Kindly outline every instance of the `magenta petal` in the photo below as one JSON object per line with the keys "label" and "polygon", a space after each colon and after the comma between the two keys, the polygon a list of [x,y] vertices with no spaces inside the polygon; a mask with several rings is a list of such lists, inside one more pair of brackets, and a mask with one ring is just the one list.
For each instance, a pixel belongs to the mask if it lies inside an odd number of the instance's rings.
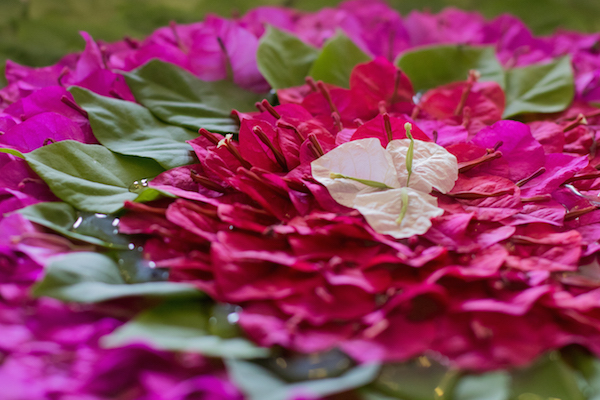
{"label": "magenta petal", "polygon": [[[386,313],[376,312],[364,318],[370,325],[363,333],[361,337],[342,343],[342,349],[361,362],[365,362],[377,360],[390,361],[404,361],[426,350],[431,344],[438,332],[436,327],[439,323],[436,317],[438,313],[443,312],[443,293],[439,292],[435,285],[424,285],[407,291],[395,297],[388,305],[393,308]],[[402,346],[397,345],[402,342]]]}
{"label": "magenta petal", "polygon": [[[230,66],[234,82],[241,86],[258,92],[268,90],[269,86],[260,73],[256,61],[256,51],[258,47],[258,38],[235,22],[212,15],[206,18],[201,28],[194,32],[191,38],[192,54],[190,58],[190,66],[193,73],[197,75],[200,79],[212,81],[227,78],[227,63]],[[218,41],[217,37],[222,41],[223,49]]]}
{"label": "magenta petal", "polygon": [[551,313],[543,310],[536,309],[517,319],[511,315],[493,312],[459,313],[449,315],[438,327],[439,331],[445,333],[438,337],[432,349],[454,360],[452,364],[459,368],[479,370],[487,370],[508,367],[523,366],[530,363],[544,351],[557,345],[557,341],[562,340],[562,335]]}
{"label": "magenta petal", "polygon": [[516,214],[521,210],[522,206],[520,199],[520,189],[507,179],[496,176],[485,176],[481,175],[470,178],[461,174],[454,187],[449,194],[457,197],[457,201],[461,204],[465,211],[473,213],[474,217],[479,220],[496,221],[500,221]]}
{"label": "magenta petal", "polygon": [[97,69],[81,80],[76,82],[77,86],[83,87],[103,96],[112,97],[116,97],[125,100],[135,102],[135,99],[124,79],[122,75],[116,73],[105,69]]}
{"label": "magenta petal", "polygon": [[345,10],[329,8],[325,8],[315,13],[306,14],[297,20],[295,31],[296,35],[304,41],[318,47],[322,47],[324,43],[335,35],[337,30],[339,29],[364,51],[369,51],[361,36],[363,30],[358,18]]}
{"label": "magenta petal", "polygon": [[551,285],[546,285],[523,290],[511,298],[505,301],[501,301],[492,298],[484,299],[476,299],[463,302],[461,306],[461,310],[466,311],[475,311],[498,312],[513,315],[523,315],[527,313],[535,302],[541,297],[554,291]]}
{"label": "magenta petal", "polygon": [[418,120],[417,123],[420,128],[426,133],[428,137],[434,138],[434,131],[437,132],[437,144],[441,146],[446,146],[466,142],[468,138],[469,133],[463,125],[449,125],[445,122],[437,120]]}
{"label": "magenta petal", "polygon": [[583,255],[586,256],[596,253],[599,249],[600,233],[600,224],[598,223],[582,226],[576,229],[580,233],[582,237],[582,243],[588,247]]}
{"label": "magenta petal", "polygon": [[355,286],[345,285],[337,286],[318,286],[306,293],[301,294],[297,296],[291,296],[277,301],[278,307],[284,312],[315,325],[320,325],[332,321],[340,321],[357,319],[365,315],[374,310],[375,306],[375,301],[374,296]]}
{"label": "magenta petal", "polygon": [[517,18],[511,15],[505,14],[496,18],[484,29],[486,38],[485,39],[486,43],[498,43],[497,53],[500,60],[504,65],[515,66],[523,66],[535,63],[540,63],[549,60],[551,56],[552,48],[550,41],[533,37],[531,32],[524,23]]}
{"label": "magenta petal", "polygon": [[413,102],[414,90],[412,84],[406,75],[396,67],[393,63],[382,57],[378,57],[370,62],[357,65],[353,70],[350,79],[350,86],[352,93],[366,105],[374,113],[378,112],[381,100],[386,107],[388,112],[410,113],[414,106]]}
{"label": "magenta petal", "polygon": [[279,345],[299,351],[307,353],[327,350],[340,344],[352,334],[352,326],[348,324],[332,323],[316,326],[300,323],[301,330],[285,321],[290,318],[271,304],[262,302],[255,302],[245,308],[241,314],[239,323],[245,331],[254,341],[263,346]]}
{"label": "magenta petal", "polygon": [[411,44],[414,46],[436,43],[456,43],[473,44],[482,43],[484,36],[484,25],[485,21],[481,15],[475,12],[467,12],[453,8],[448,8],[437,15],[433,15],[428,12],[423,12],[413,11],[405,18],[404,23],[411,39]]}
{"label": "magenta petal", "polygon": [[[363,0],[352,0],[341,2],[340,7],[356,17],[362,26],[362,38],[371,53],[376,56],[385,57],[389,60],[394,60],[399,53],[409,47],[410,43],[410,38],[400,14],[383,1]],[[389,38],[386,40],[381,40],[381,38]]]}
{"label": "magenta petal", "polygon": [[76,83],[81,81],[93,73],[100,69],[106,68],[104,64],[102,52],[101,51],[97,44],[88,33],[83,31],[79,32],[87,44],[84,50],[81,54],[77,62],[75,69],[70,77],[71,81]]}
{"label": "magenta petal", "polygon": [[297,351],[303,353],[310,353],[330,350],[337,347],[351,336],[353,332],[352,324],[349,323],[345,324],[335,321],[318,326],[314,326],[306,324],[301,325],[302,329],[298,333],[294,335],[293,340],[292,348]]}
{"label": "magenta petal", "polygon": [[24,120],[28,119],[36,115],[47,112],[53,112],[66,117],[77,123],[80,127],[85,136],[85,143],[95,144],[97,142],[92,132],[88,118],[81,110],[70,106],[63,101],[64,96],[74,103],[72,95],[62,86],[48,86],[38,90],[14,103],[10,106],[6,108],[6,112]]}
{"label": "magenta petal", "polygon": [[457,214],[450,216],[442,216],[433,220],[434,224],[425,235],[430,240],[434,243],[450,248],[456,248],[458,245],[458,240],[466,235],[467,228],[474,216],[468,212],[463,214]]}
{"label": "magenta petal", "polygon": [[287,8],[264,6],[260,6],[253,9],[246,13],[239,21],[240,26],[253,33],[257,38],[264,34],[266,28],[265,25],[268,24],[273,26],[281,30],[293,31],[297,12]]}
{"label": "magenta petal", "polygon": [[20,65],[7,59],[5,75],[8,83],[11,84],[17,84],[21,90],[25,91],[28,94],[35,90],[40,88],[59,84],[59,77],[65,65],[60,62],[51,66],[39,68],[34,68]]}
{"label": "magenta petal", "polygon": [[482,250],[460,257],[456,262],[457,265],[450,265],[441,269],[429,276],[428,283],[434,283],[440,278],[446,276],[455,276],[465,281],[471,277],[492,277],[497,275],[499,270],[503,265],[508,254],[507,250],[499,243]]}
{"label": "magenta petal", "polygon": [[[57,201],[57,199],[52,193],[46,184],[30,169],[25,161],[21,159],[15,159],[8,162],[0,167],[0,221],[3,214],[42,201]],[[0,154],[0,160],[10,158],[5,154]]]}
{"label": "magenta petal", "polygon": [[556,123],[545,121],[536,121],[529,124],[533,137],[543,146],[545,153],[562,153],[565,142],[565,136],[562,127]]}
{"label": "magenta petal", "polygon": [[562,226],[564,222],[564,218],[566,213],[565,207],[556,201],[552,200],[543,201],[527,202],[523,204],[523,208],[519,213],[502,222],[511,225],[521,225],[531,223],[540,222],[550,224],[556,226]]}
{"label": "magenta petal", "polygon": [[460,253],[467,253],[485,249],[512,236],[515,231],[514,227],[506,226],[502,226],[496,223],[482,222],[474,220],[472,214],[462,214],[445,215],[434,219],[432,227],[423,236],[435,244],[442,245],[450,250],[454,250]]}
{"label": "magenta petal", "polygon": [[175,386],[166,391],[162,390],[159,392],[166,395],[168,400],[183,400],[190,399],[195,397],[210,400],[242,400],[243,396],[231,383],[211,375],[198,376],[179,383]]}
{"label": "magenta petal", "polygon": [[9,146],[23,152],[29,152],[50,143],[65,140],[73,140],[85,142],[87,138],[77,123],[66,117],[52,112],[38,114],[11,128],[5,134],[0,136],[0,144]]}
{"label": "magenta petal", "polygon": [[512,254],[507,257],[507,266],[525,271],[567,271],[576,270],[582,251],[581,245],[582,239],[581,235],[575,230],[564,232],[556,232],[555,228],[547,225],[537,224],[530,224],[519,228],[515,237],[519,239]]}
{"label": "magenta petal", "polygon": [[5,245],[10,246],[12,243],[12,237],[19,236],[27,232],[34,232],[36,231],[32,223],[19,214],[15,213],[8,216],[0,222],[3,228],[0,232],[0,245]]}
{"label": "magenta petal", "polygon": [[261,237],[255,237],[241,233],[221,231],[218,235],[218,242],[213,242],[211,249],[211,256],[213,265],[220,265],[214,271],[216,282],[225,299],[233,302],[246,301],[256,299],[267,299],[282,298],[301,291],[310,290],[320,279],[310,274],[294,269],[298,259],[287,251],[287,244],[283,241],[274,242]]}
{"label": "magenta petal", "polygon": [[[198,172],[202,171],[202,165],[196,164],[197,165],[181,166],[164,172],[159,175],[150,182],[150,187],[170,193],[176,196],[191,200],[202,201],[209,204],[217,205],[218,203],[213,198],[221,196],[221,193],[207,188],[191,179],[192,172]],[[215,183],[216,187],[221,187],[219,184]]]}
{"label": "magenta petal", "polygon": [[560,154],[550,154],[546,155],[546,159],[545,166],[546,170],[543,174],[527,183],[521,189],[522,197],[531,197],[539,195],[550,194],[568,179],[587,166],[589,162],[587,156],[582,156],[578,157],[573,155],[558,153]]}
{"label": "magenta petal", "polygon": [[289,347],[292,341],[291,334],[286,327],[285,321],[279,310],[267,303],[261,303],[255,302],[244,308],[243,312],[241,313],[239,323],[249,336],[260,345],[269,347],[275,345],[280,345],[285,347]]}
{"label": "magenta petal", "polygon": [[162,61],[174,64],[184,69],[189,70],[191,69],[187,55],[179,48],[172,45],[163,45],[155,43],[149,43],[144,45],[138,50],[127,55],[123,61],[123,69],[129,71],[141,66],[151,60],[156,58]]}
{"label": "magenta petal", "polygon": [[256,232],[261,234],[266,232],[275,224],[279,222],[276,218],[272,217],[261,212],[261,210],[246,204],[242,203],[226,204],[222,203],[218,205],[217,212],[220,219],[227,224],[231,224],[230,227],[236,227]]}
{"label": "magenta petal", "polygon": [[259,120],[244,119],[241,123],[239,135],[239,140],[240,144],[239,149],[243,158],[253,166],[264,169],[268,171],[279,172],[283,168],[278,164],[274,154],[265,143],[260,140],[258,134],[253,130],[259,129],[264,133],[266,138],[274,146],[275,150],[281,152],[277,133],[270,124]]}
{"label": "magenta petal", "polygon": [[[355,133],[352,135],[351,140],[357,140],[367,138],[376,138],[380,140],[382,147],[386,147],[389,141],[385,127],[384,117],[380,114],[379,115],[356,129]],[[407,139],[405,125],[408,121],[407,119],[395,117],[389,117],[392,135],[392,139]],[[416,125],[412,124],[412,134],[414,139],[429,142],[432,140]]]}
{"label": "magenta petal", "polygon": [[543,148],[533,137],[528,126],[519,122],[506,120],[500,121],[488,128],[483,129],[472,138],[472,142],[477,145],[484,148],[495,148],[498,143],[503,142],[498,149],[502,154],[502,157],[484,164],[480,167],[482,172],[507,178],[515,182],[530,176],[545,165],[545,157]]}
{"label": "magenta petal", "polygon": [[222,230],[221,222],[211,217],[217,211],[211,206],[200,206],[186,200],[177,200],[167,208],[166,215],[167,220],[195,235],[208,241],[212,241],[216,239],[216,235],[220,227]]}

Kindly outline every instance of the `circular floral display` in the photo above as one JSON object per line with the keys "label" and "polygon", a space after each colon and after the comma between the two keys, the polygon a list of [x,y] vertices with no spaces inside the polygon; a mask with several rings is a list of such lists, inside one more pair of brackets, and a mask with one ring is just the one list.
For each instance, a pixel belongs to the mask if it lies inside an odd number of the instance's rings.
{"label": "circular floral display", "polygon": [[384,3],[358,0],[314,13],[265,6],[233,20],[210,16],[200,23],[162,27],[143,41],[97,42],[84,32],[85,50],[42,69],[6,63],[7,86],[0,91],[0,377],[3,399],[286,400],[315,399],[593,399],[600,394],[600,156],[597,152],[597,132],[600,121],[600,34],[559,33],[537,38],[516,18],[506,15],[488,22],[478,14],[448,9],[436,15],[414,12],[403,18]]}

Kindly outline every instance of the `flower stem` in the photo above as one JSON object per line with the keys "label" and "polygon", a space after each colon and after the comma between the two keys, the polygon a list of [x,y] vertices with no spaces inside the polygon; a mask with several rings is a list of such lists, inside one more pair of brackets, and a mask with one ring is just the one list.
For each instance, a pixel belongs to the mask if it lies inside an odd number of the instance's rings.
{"label": "flower stem", "polygon": [[406,161],[406,166],[408,174],[407,177],[407,182],[406,186],[409,186],[410,179],[412,172],[413,157],[414,149],[414,139],[411,133],[412,128],[412,124],[408,121],[404,126],[406,133],[407,138],[410,139],[410,144],[407,152]]}
{"label": "flower stem", "polygon": [[382,189],[393,189],[384,183],[376,181],[358,178],[348,176],[338,173],[331,172],[330,174],[330,178],[333,179],[349,179],[364,184],[368,186],[377,188]]}
{"label": "flower stem", "polygon": [[407,212],[408,206],[408,202],[409,200],[407,188],[402,188],[401,194],[402,206],[400,214],[396,221],[397,225],[401,225],[404,218]]}
{"label": "flower stem", "polygon": [[384,124],[384,128],[386,132],[388,141],[388,143],[392,141],[393,139],[393,133],[389,116],[387,113],[384,113],[383,116]]}

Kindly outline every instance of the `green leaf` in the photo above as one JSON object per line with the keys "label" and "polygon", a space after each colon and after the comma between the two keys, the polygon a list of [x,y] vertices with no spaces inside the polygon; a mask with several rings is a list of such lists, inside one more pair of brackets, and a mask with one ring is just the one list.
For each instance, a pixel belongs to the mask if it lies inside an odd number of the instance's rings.
{"label": "green leaf", "polygon": [[147,187],[142,190],[138,192],[138,197],[134,198],[134,202],[140,202],[140,203],[153,201],[161,197],[167,197],[176,198],[173,194],[154,188]]}
{"label": "green leaf", "polygon": [[65,301],[88,303],[99,302],[122,297],[139,296],[157,296],[161,297],[198,296],[202,293],[191,285],[171,282],[151,282],[131,284],[127,284],[123,278],[116,262],[106,255],[90,252],[77,252],[68,254],[50,263],[46,270],[43,280],[33,287],[32,294],[36,297],[46,296]]}
{"label": "green leaf", "polygon": [[458,373],[432,361],[425,357],[420,357],[416,360],[404,363],[384,365],[378,379],[369,387],[383,394],[388,395],[405,400],[428,400],[435,399],[442,400],[450,398],[452,390],[458,378]]}
{"label": "green leaf", "polygon": [[358,366],[335,378],[316,379],[307,381],[291,383],[284,380],[266,368],[251,362],[239,360],[224,360],[230,377],[233,381],[247,396],[249,400],[288,400],[295,395],[303,395],[318,398],[360,387],[366,385],[375,378],[380,368],[378,364],[366,364]]}
{"label": "green leaf", "polygon": [[458,400],[508,400],[510,393],[510,385],[511,383],[510,376],[507,372],[501,371],[478,375],[468,375],[461,378],[458,382],[454,389],[452,398]]}
{"label": "green leaf", "polygon": [[588,355],[585,365],[578,365],[582,372],[584,383],[583,385],[579,385],[586,391],[583,393],[587,394],[588,400],[600,400],[600,360],[595,357],[589,357]]}
{"label": "green leaf", "polygon": [[70,140],[66,140],[44,146],[26,154],[26,160],[34,171],[47,183],[54,194],[77,209],[85,211],[109,214],[118,211],[126,200],[132,201],[139,197],[137,193],[130,192],[129,188],[132,183],[143,178],[151,178],[164,171],[155,161],[137,157],[115,154],[103,146],[97,145],[90,145]]}
{"label": "green leaf", "polygon": [[503,69],[496,57],[494,47],[473,47],[461,45],[444,45],[414,50],[405,52],[397,61],[397,65],[409,78],[416,92],[423,91],[457,81],[466,81],[470,70],[477,70],[480,74],[480,81],[494,81],[504,88],[504,74]]}
{"label": "green leaf", "polygon": [[0,153],[5,153],[13,155],[22,159],[25,159],[25,157],[22,153],[17,150],[10,148],[0,148]]}
{"label": "green leaf", "polygon": [[271,26],[268,26],[266,32],[260,39],[257,54],[257,61],[259,70],[273,89],[287,88],[304,84],[307,76],[312,65],[318,56],[319,50],[303,42],[295,36]]}
{"label": "green leaf", "polygon": [[550,355],[543,358],[527,369],[515,370],[511,371],[513,384],[512,385],[512,394],[511,399],[519,399],[527,397],[533,399],[545,399],[550,398],[576,400],[584,400],[585,398],[578,386],[578,382],[573,370],[561,359],[558,352],[552,352]]}
{"label": "green leaf", "polygon": [[579,373],[579,378],[580,386],[587,397],[587,400],[600,400],[600,359],[583,351],[580,349],[575,349],[571,348],[567,353],[567,355],[575,365]]}
{"label": "green leaf", "polygon": [[192,352],[198,352],[207,356],[235,358],[256,358],[269,356],[270,351],[266,348],[258,347],[251,342],[241,337],[225,338],[210,334],[210,315],[207,304],[191,300],[186,301],[172,301],[164,303],[157,307],[143,312],[135,318],[102,339],[102,346],[111,348],[142,342],[158,349]]}
{"label": "green leaf", "polygon": [[368,387],[364,388],[358,389],[357,394],[358,394],[358,398],[362,400],[398,400],[398,397],[390,397],[392,396],[385,395],[371,388]]}
{"label": "green leaf", "polygon": [[237,133],[239,129],[237,123],[230,115],[233,109],[244,112],[256,110],[254,104],[264,98],[265,94],[259,94],[243,89],[229,81],[218,81],[208,82],[200,80],[190,73],[174,65],[157,60],[153,60],[138,69],[124,74],[127,82],[137,101],[148,109],[158,118],[170,124],[192,129],[196,131],[201,127],[213,132]]}
{"label": "green leaf", "polygon": [[113,232],[117,229],[112,223],[115,218],[104,218],[99,220],[106,223],[99,229],[95,226],[93,230],[87,230],[85,234],[77,232],[77,228],[76,221],[81,225],[85,221],[89,220],[91,216],[83,215],[67,203],[59,202],[47,202],[36,204],[16,211],[29,220],[45,227],[49,228],[66,237],[96,245],[111,248],[118,248],[127,249],[128,240],[123,236],[118,236]]}
{"label": "green leaf", "polygon": [[564,111],[571,103],[574,96],[574,78],[570,57],[563,57],[548,64],[530,66],[508,70],[506,74],[506,106],[503,117],[507,118],[524,113],[550,113]]}
{"label": "green leaf", "polygon": [[196,159],[190,145],[184,142],[198,137],[197,133],[180,127],[168,125],[154,117],[151,112],[144,107],[132,102],[102,96],[80,87],[71,87],[69,89],[78,104],[89,114],[89,118],[92,129],[98,141],[112,151],[120,154],[144,157],[153,159],[166,169],[194,163]]}
{"label": "green leaf", "polygon": [[370,57],[365,53],[353,42],[345,35],[340,30],[337,34],[326,42],[321,52],[313,64],[308,74],[315,79],[342,87],[349,87],[350,76],[353,68],[358,64],[369,61]]}

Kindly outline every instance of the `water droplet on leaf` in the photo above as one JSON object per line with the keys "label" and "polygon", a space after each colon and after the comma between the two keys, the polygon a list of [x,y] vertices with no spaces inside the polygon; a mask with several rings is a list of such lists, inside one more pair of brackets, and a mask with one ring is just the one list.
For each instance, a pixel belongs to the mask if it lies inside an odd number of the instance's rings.
{"label": "water droplet on leaf", "polygon": [[135,193],[139,193],[149,186],[148,179],[143,179],[137,180],[132,183],[129,187],[129,191]]}
{"label": "water droplet on leaf", "polygon": [[231,338],[240,336],[241,332],[238,323],[240,316],[238,315],[242,312],[242,308],[239,306],[228,304],[215,304],[211,311],[211,316],[209,319],[209,333],[224,338]]}
{"label": "water droplet on leaf", "polygon": [[73,232],[83,235],[97,238],[109,243],[125,246],[129,240],[125,235],[120,235],[118,231],[119,219],[111,215],[94,213],[81,211],[78,211],[77,217],[70,230]]}
{"label": "water droplet on leaf", "polygon": [[282,378],[290,382],[295,382],[336,377],[341,375],[353,366],[353,363],[349,357],[339,350],[336,349],[326,352],[307,354],[282,355],[257,362],[267,368]]}
{"label": "water droplet on leaf", "polygon": [[117,251],[112,253],[113,258],[116,259],[121,273],[127,283],[137,283],[150,282],[167,281],[169,276],[168,270],[161,268],[157,268],[155,262],[145,259],[142,252],[143,248],[140,246],[136,246],[131,244],[127,247],[132,250]]}

